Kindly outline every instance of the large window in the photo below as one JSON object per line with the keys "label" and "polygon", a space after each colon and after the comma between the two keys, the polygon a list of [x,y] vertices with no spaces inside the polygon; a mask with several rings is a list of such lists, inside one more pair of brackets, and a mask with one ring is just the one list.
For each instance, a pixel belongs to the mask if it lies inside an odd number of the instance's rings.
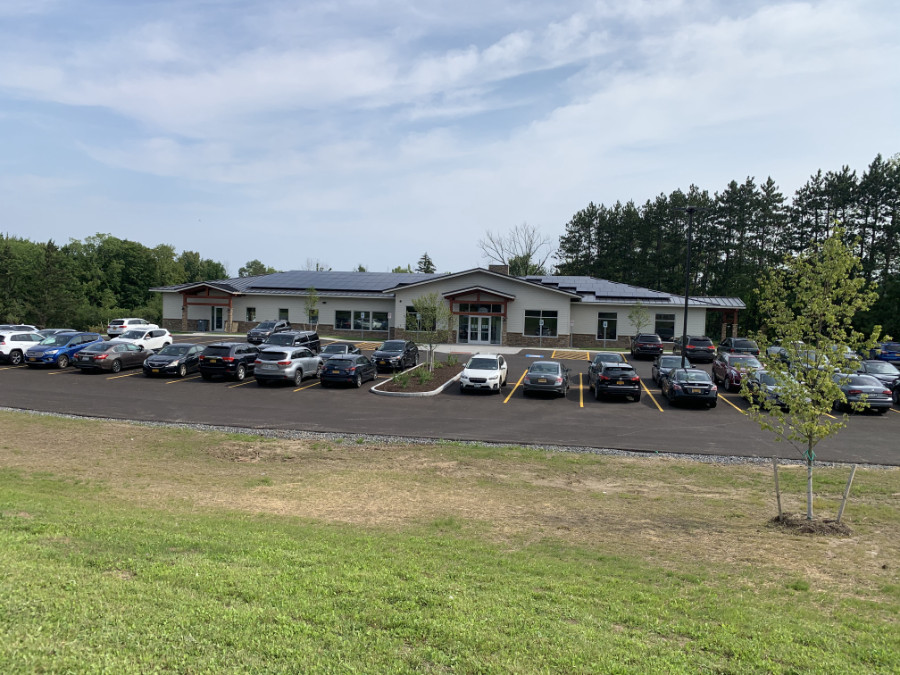
{"label": "large window", "polygon": [[675,328],[675,314],[668,314],[656,313],[655,332],[665,341],[669,341],[673,340]]}
{"label": "large window", "polygon": [[412,305],[406,307],[406,330],[419,332],[418,331],[430,330],[434,326],[426,326],[420,314],[415,309]]}
{"label": "large window", "polygon": [[543,310],[525,310],[524,335],[529,336],[556,337],[558,320],[557,311]]}
{"label": "large window", "polygon": [[613,340],[617,339],[617,313],[598,312],[597,335],[597,340]]}
{"label": "large window", "polygon": [[246,307],[246,322],[252,322],[256,320],[256,311],[255,307]]}
{"label": "large window", "polygon": [[372,330],[387,331],[389,328],[389,323],[388,312],[372,312]]}
{"label": "large window", "polygon": [[335,312],[335,323],[334,325],[335,329],[342,329],[349,330],[351,327],[351,312],[347,310],[339,310]]}
{"label": "large window", "polygon": [[458,303],[458,312],[464,314],[475,314],[486,313],[501,314],[503,311],[503,305],[496,303]]}
{"label": "large window", "polygon": [[286,308],[280,308],[278,311],[278,319],[288,321],[289,319],[289,310]]}

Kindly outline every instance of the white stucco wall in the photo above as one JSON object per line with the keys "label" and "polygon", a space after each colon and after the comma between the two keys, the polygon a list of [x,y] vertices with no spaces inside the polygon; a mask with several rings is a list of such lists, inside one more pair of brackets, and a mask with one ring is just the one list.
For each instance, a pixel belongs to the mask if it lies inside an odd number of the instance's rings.
{"label": "white stucco wall", "polygon": [[[608,305],[589,303],[575,303],[572,307],[574,325],[573,332],[577,334],[595,334],[598,327],[598,313],[616,313],[618,324],[617,330],[620,337],[632,336],[638,332],[628,316],[633,307],[624,305]],[[648,325],[644,327],[644,332],[651,332],[655,329],[656,314],[675,314],[675,335],[681,335],[684,312],[683,305],[659,306],[645,305],[649,319]],[[687,334],[692,335],[704,335],[706,328],[706,309],[689,307],[688,316],[688,327]]]}

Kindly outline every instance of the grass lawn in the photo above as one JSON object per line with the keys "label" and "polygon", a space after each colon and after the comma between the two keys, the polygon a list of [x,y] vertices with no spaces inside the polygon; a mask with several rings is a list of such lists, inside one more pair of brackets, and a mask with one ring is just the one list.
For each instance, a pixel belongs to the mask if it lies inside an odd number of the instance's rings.
{"label": "grass lawn", "polygon": [[[854,532],[848,537],[797,536],[767,525],[775,510],[770,466],[703,464],[657,457],[631,458],[546,453],[523,449],[440,445],[372,446],[351,442],[287,441],[0,412],[0,672],[561,672],[759,672],[900,673],[900,470],[859,468],[844,519]],[[817,515],[834,516],[850,467],[818,468],[815,477]],[[805,471],[799,467],[782,467],[781,484],[789,510],[804,510]]]}

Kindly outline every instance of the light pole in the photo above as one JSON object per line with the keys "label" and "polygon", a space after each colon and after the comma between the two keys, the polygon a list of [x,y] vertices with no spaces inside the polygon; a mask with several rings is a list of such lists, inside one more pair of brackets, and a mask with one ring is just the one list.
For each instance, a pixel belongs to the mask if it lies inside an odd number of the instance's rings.
{"label": "light pole", "polygon": [[685,367],[687,340],[687,333],[688,313],[691,271],[690,266],[692,239],[692,230],[694,213],[705,211],[707,208],[692,206],[674,208],[677,211],[686,212],[689,217],[686,246],[685,275],[684,308],[681,356],[681,369]]}

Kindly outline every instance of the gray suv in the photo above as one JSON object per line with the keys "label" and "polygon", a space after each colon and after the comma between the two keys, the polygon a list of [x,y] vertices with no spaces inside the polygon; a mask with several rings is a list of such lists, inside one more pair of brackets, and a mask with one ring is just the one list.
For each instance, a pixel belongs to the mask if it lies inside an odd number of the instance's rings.
{"label": "gray suv", "polygon": [[322,367],[322,360],[307,347],[293,347],[279,348],[269,347],[261,350],[255,362],[254,375],[259,386],[263,386],[271,382],[290,382],[299,387],[305,377],[318,377]]}

